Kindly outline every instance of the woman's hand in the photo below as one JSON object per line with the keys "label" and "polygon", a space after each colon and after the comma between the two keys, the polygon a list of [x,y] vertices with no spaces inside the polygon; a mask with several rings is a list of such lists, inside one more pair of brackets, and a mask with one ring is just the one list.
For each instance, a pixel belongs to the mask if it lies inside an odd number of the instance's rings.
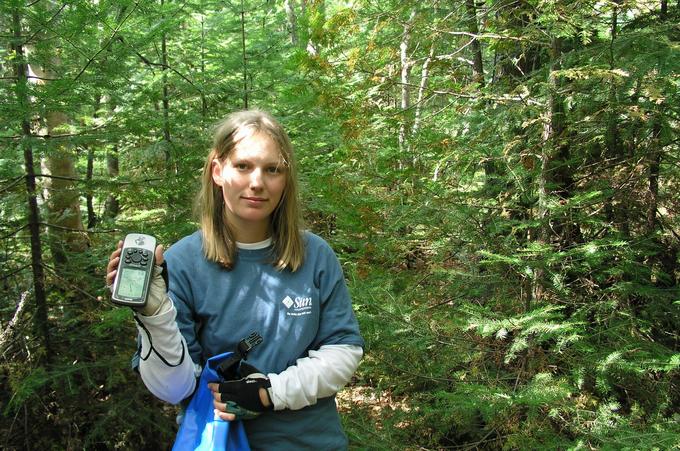
{"label": "woman's hand", "polygon": [[252,365],[242,362],[240,368],[241,379],[209,383],[208,385],[213,394],[215,411],[219,414],[220,418],[226,421],[231,421],[235,419],[254,419],[263,412],[272,410],[273,406],[267,390],[271,385],[269,379]]}
{"label": "woman's hand", "polygon": [[[122,240],[118,242],[117,248],[111,255],[107,266],[106,275],[106,286],[111,289],[116,276],[122,250],[123,244]],[[159,266],[163,264],[164,259],[163,254],[163,249],[162,245],[157,245],[155,252],[155,265]]]}
{"label": "woman's hand", "polygon": [[213,387],[219,385],[216,383],[209,383],[209,387],[213,393],[213,397],[216,399],[213,402],[214,407],[214,411],[219,417],[221,419],[225,421],[232,421],[236,420],[236,415],[232,413],[227,413],[227,404],[220,402],[215,396],[216,390],[217,389]]}
{"label": "woman's hand", "polygon": [[122,240],[118,242],[117,248],[111,255],[107,266],[106,273],[106,286],[111,289],[116,276],[117,270],[119,263],[123,245],[123,241]]}
{"label": "woman's hand", "polygon": [[[162,272],[168,270],[161,267],[164,261],[163,252],[163,247],[159,244],[155,250],[155,255],[154,270],[145,307],[135,308],[141,314],[147,316],[155,315],[164,310],[162,307],[170,303],[167,293],[167,287]],[[116,276],[122,250],[123,246],[123,241],[119,241],[117,249],[111,254],[106,271],[106,286],[111,289]]]}

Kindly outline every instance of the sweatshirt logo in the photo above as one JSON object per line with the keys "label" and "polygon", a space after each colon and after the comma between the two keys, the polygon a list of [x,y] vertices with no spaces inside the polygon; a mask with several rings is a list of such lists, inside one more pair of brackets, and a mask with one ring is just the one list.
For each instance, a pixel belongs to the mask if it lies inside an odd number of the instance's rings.
{"label": "sweatshirt logo", "polygon": [[289,316],[300,316],[304,315],[311,314],[312,310],[312,297],[299,297],[291,298],[290,296],[286,296],[282,301],[282,303],[288,311],[285,313]]}

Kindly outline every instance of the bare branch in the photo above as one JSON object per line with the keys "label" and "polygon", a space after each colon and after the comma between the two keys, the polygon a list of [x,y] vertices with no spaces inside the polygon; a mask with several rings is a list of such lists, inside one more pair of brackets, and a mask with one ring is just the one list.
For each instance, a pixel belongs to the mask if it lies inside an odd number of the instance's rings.
{"label": "bare branch", "polygon": [[[30,137],[32,138],[47,139],[60,139],[79,136],[86,136],[92,132],[106,127],[109,123],[105,123],[95,127],[75,133],[54,135],[46,134],[41,135],[31,134]],[[9,140],[16,140],[21,139],[27,137],[24,135],[14,135],[12,136],[6,136],[0,137],[0,139]]]}
{"label": "bare branch", "polygon": [[497,34],[489,33],[474,33],[463,31],[453,31],[437,30],[439,33],[452,35],[457,36],[468,36],[475,40],[488,39],[497,39],[519,41],[541,43],[541,42],[534,41],[521,37],[506,36]]}
{"label": "bare branch", "polygon": [[1,237],[0,236],[0,240],[4,240],[10,237],[15,235],[21,231],[29,227],[29,224],[24,224],[24,225],[13,231],[12,232]]}
{"label": "bare branch", "polygon": [[6,274],[3,274],[0,278],[0,280],[4,280],[26,269],[31,267],[31,264],[29,263]]}
{"label": "bare branch", "polygon": [[72,232],[83,234],[90,234],[113,233],[119,233],[122,231],[119,229],[101,230],[95,231],[83,229],[79,229],[61,226],[44,222],[40,222],[39,225],[45,226],[51,228]]}
{"label": "bare branch", "polygon": [[115,181],[95,179],[85,179],[74,177],[60,176],[48,174],[36,174],[35,177],[39,177],[55,179],[60,180],[73,181],[87,183],[95,183],[100,182],[109,184],[122,185],[128,185],[140,183],[144,183],[156,181],[161,181],[165,179],[161,178],[149,178],[137,180],[125,181]]}
{"label": "bare branch", "polygon": [[[71,228],[39,221],[38,225],[61,230],[72,232],[91,234],[115,233],[119,233],[121,231],[120,229],[98,230],[96,231]],[[1,237],[0,236],[0,240],[4,240],[16,234],[22,230],[29,227],[29,224],[26,224],[11,232]]]}
{"label": "bare branch", "polygon": [[11,180],[11,182],[6,186],[0,189],[0,193],[11,190],[14,186],[20,183],[24,180],[25,175],[21,175]]}
{"label": "bare branch", "polygon": [[15,329],[26,306],[26,302],[28,297],[29,291],[22,292],[22,294],[16,310],[12,318],[9,322],[7,326],[0,337],[0,348],[2,351],[4,358],[6,343],[9,341],[13,334],[14,329]]}

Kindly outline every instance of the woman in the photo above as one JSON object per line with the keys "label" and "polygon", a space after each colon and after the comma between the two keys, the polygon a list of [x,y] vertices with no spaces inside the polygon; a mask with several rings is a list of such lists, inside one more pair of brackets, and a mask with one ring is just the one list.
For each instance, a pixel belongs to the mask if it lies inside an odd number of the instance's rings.
{"label": "woman", "polygon": [[[264,339],[263,343],[251,350],[247,360],[258,373],[226,384],[209,384],[215,398],[214,407],[221,418],[230,421],[236,419],[234,404],[255,415],[244,422],[252,449],[344,449],[348,446],[335,405],[335,393],[349,381],[363,355],[363,343],[339,262],[328,244],[316,235],[300,230],[297,181],[290,140],[278,122],[268,114],[260,111],[242,111],[230,115],[216,127],[213,146],[204,166],[199,203],[201,229],[173,245],[165,255],[169,270],[169,290],[166,296],[160,267],[156,268],[147,306],[135,314],[140,332],[139,371],[148,389],[159,398],[175,404],[191,396],[196,386],[196,369],[212,356],[236,349],[239,341],[257,331]],[[112,255],[107,270],[107,284],[114,280],[121,246]],[[156,251],[156,261],[162,263],[164,256],[160,246]],[[185,346],[191,358],[185,358]]]}

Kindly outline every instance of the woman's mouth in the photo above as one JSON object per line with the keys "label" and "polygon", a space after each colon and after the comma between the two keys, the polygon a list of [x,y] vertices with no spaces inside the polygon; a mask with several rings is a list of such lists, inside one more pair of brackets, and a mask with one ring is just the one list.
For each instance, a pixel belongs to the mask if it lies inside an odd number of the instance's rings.
{"label": "woman's mouth", "polygon": [[264,202],[268,199],[265,198],[255,197],[243,197],[241,198],[250,203],[254,203],[256,204]]}

